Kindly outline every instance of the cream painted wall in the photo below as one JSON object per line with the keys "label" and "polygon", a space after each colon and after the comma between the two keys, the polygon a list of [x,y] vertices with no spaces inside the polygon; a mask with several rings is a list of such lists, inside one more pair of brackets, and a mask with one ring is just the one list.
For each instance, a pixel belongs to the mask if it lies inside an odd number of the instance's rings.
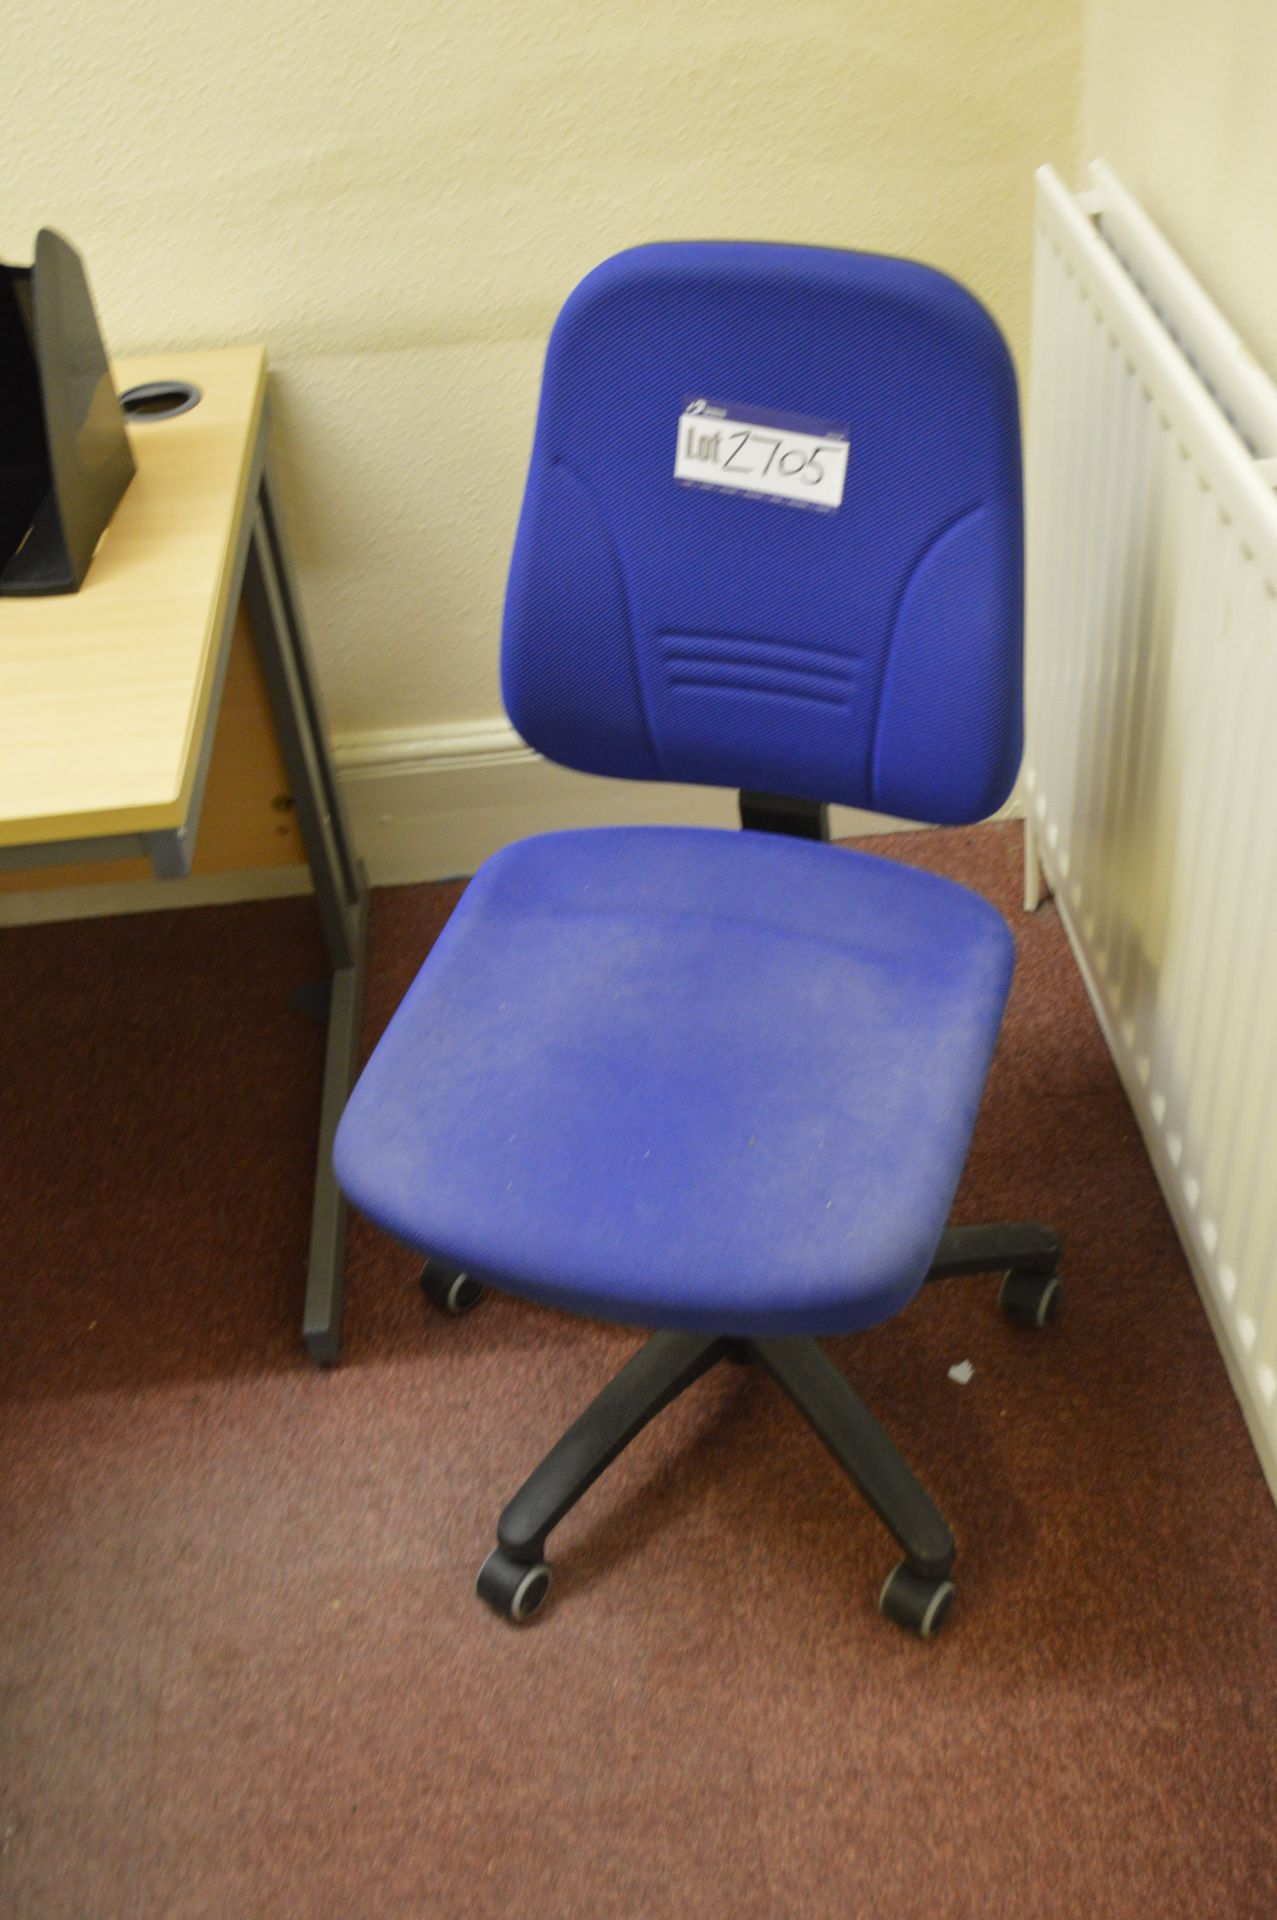
{"label": "cream painted wall", "polygon": [[1277,375],[1277,255],[1272,240],[1277,193],[1277,7],[1268,0],[1088,0],[1083,69],[1080,158],[1105,158],[1168,237],[1270,374]]}
{"label": "cream painted wall", "polygon": [[67,9],[9,0],[4,198],[0,202],[0,256],[25,261],[38,224],[56,224],[86,252],[110,345],[118,352],[263,340],[271,352],[284,500],[332,719],[338,735],[484,719],[499,712],[495,653],[504,574],[518,507],[545,335],[562,296],[599,257],[645,238],[700,235],[790,238],[917,254],[958,275],[986,299],[1021,352],[1027,324],[1032,168],[1045,159],[1073,168],[1083,0],[797,0],[782,9],[760,0],[594,0],[429,0],[187,0],[113,0]]}

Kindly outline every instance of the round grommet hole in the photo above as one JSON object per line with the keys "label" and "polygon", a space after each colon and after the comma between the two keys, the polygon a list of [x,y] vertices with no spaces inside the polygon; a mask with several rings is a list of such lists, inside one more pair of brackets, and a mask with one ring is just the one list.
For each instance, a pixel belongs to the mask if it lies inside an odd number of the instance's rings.
{"label": "round grommet hole", "polygon": [[129,418],[140,421],[170,419],[193,409],[202,397],[201,390],[192,383],[182,380],[166,380],[150,382],[131,387],[120,395],[120,405]]}

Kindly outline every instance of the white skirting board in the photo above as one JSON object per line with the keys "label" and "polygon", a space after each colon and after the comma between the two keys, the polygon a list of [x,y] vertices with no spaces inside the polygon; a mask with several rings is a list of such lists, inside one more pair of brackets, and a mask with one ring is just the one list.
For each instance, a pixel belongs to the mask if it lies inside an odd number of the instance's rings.
{"label": "white skirting board", "polygon": [[[542,759],[501,718],[411,731],[388,731],[338,738],[334,751],[354,838],[374,885],[402,885],[471,874],[497,848],[533,833],[600,824],[669,823],[736,826],[736,795],[728,790],[610,780],[576,773]],[[73,919],[301,894],[310,890],[307,870],[301,866],[203,876],[172,882],[86,885],[60,890],[0,893],[0,926]],[[896,830],[913,824],[837,806],[831,810],[832,832],[839,838]],[[1017,816],[1021,809],[1014,798],[999,817]]]}
{"label": "white skirting board", "polygon": [[[471,727],[440,728],[408,736],[386,733],[338,743],[337,756],[356,840],[375,884],[400,884],[472,873],[497,848],[533,833],[604,824],[673,823],[729,827],[738,824],[736,794],[723,789],[616,780],[581,774],[548,762],[529,748],[503,719]],[[837,837],[892,830],[908,824],[848,808],[833,808],[830,822]]]}

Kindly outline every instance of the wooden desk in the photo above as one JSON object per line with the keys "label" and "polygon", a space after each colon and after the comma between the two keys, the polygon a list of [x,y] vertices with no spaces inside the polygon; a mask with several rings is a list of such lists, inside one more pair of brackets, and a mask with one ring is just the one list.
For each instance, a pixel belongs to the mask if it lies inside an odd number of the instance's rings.
{"label": "wooden desk", "polygon": [[122,360],[112,369],[118,388],[177,378],[200,387],[202,400],[188,413],[129,424],[137,468],[78,594],[0,601],[0,867],[20,869],[28,885],[56,865],[146,856],[159,876],[174,877],[190,872],[234,632],[242,656],[251,630],[313,880],[331,965],[324,992],[328,1032],[303,1336],[315,1361],[331,1364],[339,1352],[346,1209],[331,1172],[331,1141],[354,1075],[359,1039],[367,913],[367,882],[352,846],[270,481],[267,457],[267,380],[261,348]]}

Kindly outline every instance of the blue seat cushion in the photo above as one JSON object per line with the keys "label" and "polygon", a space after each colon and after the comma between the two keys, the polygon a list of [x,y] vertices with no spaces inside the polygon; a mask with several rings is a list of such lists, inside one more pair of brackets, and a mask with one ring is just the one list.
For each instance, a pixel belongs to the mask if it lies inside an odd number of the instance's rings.
{"label": "blue seat cushion", "polygon": [[607,1319],[732,1334],[835,1333],[870,1325],[900,1308],[920,1285],[942,1232],[965,1158],[1011,977],[1014,942],[989,904],[948,880],[864,853],[752,832],[642,827],[551,833],[504,848],[474,878],[363,1072],[337,1133],[336,1172],[347,1194],[389,1232],[510,1292]]}

